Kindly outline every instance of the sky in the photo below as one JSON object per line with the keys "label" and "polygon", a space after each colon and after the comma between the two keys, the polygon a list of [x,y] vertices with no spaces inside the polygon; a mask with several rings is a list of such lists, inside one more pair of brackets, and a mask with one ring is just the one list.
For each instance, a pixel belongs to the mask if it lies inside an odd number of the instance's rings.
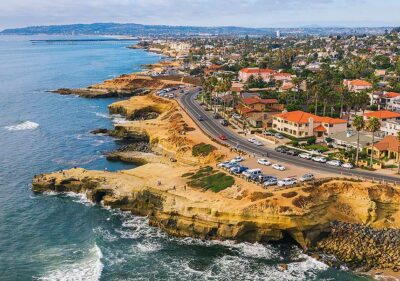
{"label": "sky", "polygon": [[271,27],[337,26],[400,26],[400,0],[244,0],[0,0],[0,29],[40,25],[107,22],[153,24],[172,25],[220,26]]}

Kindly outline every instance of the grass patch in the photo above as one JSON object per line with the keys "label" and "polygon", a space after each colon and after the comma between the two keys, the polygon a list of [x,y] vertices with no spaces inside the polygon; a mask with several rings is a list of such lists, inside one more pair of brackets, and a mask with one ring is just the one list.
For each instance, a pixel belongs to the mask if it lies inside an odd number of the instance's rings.
{"label": "grass patch", "polygon": [[233,177],[226,174],[222,172],[216,172],[212,167],[208,166],[198,170],[197,172],[187,177],[191,180],[188,183],[189,186],[197,188],[201,188],[205,190],[211,190],[214,192],[218,192],[223,190],[233,185],[235,181]]}
{"label": "grass patch", "polygon": [[386,165],[385,164],[384,169],[391,169],[398,168],[398,166],[393,164],[391,165]]}
{"label": "grass patch", "polygon": [[286,198],[292,198],[296,196],[297,196],[298,193],[293,191],[294,192],[283,193],[282,196]]}
{"label": "grass patch", "polygon": [[196,144],[192,149],[192,155],[196,157],[201,156],[207,156],[215,150],[217,148],[209,144],[201,143],[200,144]]}
{"label": "grass patch", "polygon": [[188,177],[189,177],[194,175],[195,174],[190,172],[188,173],[181,174],[183,175],[180,177],[185,177],[183,178]]}
{"label": "grass patch", "polygon": [[313,150],[318,151],[322,153],[329,151],[329,148],[326,147],[322,145],[314,144],[313,145],[305,146],[305,148],[309,150]]}

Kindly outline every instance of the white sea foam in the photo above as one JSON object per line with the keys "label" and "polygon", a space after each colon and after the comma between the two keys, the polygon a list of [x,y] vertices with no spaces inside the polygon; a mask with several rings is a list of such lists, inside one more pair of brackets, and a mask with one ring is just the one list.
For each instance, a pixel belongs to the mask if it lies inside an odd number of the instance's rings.
{"label": "white sea foam", "polygon": [[55,281],[53,280],[62,281],[95,281],[99,280],[103,269],[103,265],[101,261],[103,257],[102,253],[99,247],[95,244],[93,248],[89,250],[88,255],[83,259],[71,264],[63,264],[56,268],[52,268],[42,276],[38,278],[39,280],[50,281]]}
{"label": "white sea foam", "polygon": [[106,118],[113,118],[111,116],[105,113],[96,112],[95,115],[99,117]]}
{"label": "white sea foam", "polygon": [[143,253],[147,253],[156,252],[162,249],[162,245],[160,243],[152,242],[144,242],[136,244],[135,248],[141,252]]}
{"label": "white sea foam", "polygon": [[115,235],[114,235],[108,230],[101,227],[97,227],[93,229],[94,233],[95,233],[101,236],[104,240],[111,241],[111,242],[114,241],[118,240],[118,237]]}
{"label": "white sea foam", "polygon": [[32,130],[37,129],[39,126],[39,124],[31,121],[27,121],[14,125],[12,125],[4,127],[6,130],[11,131],[15,131]]}
{"label": "white sea foam", "polygon": [[111,117],[109,118],[112,118],[112,122],[115,124],[121,124],[129,122],[126,118],[127,117],[117,114],[113,114],[109,116]]}

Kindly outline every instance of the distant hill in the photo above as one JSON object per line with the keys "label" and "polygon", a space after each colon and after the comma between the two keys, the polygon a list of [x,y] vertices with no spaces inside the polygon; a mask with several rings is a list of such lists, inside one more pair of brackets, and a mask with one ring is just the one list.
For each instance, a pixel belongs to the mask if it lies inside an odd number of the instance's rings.
{"label": "distant hill", "polygon": [[248,35],[261,36],[265,35],[270,36],[275,34],[278,29],[283,34],[299,35],[310,34],[324,35],[339,34],[343,34],[384,33],[387,28],[383,27],[379,28],[348,28],[342,27],[338,28],[332,27],[315,27],[293,28],[252,28],[231,26],[219,27],[174,26],[158,25],[146,25],[131,23],[124,24],[112,23],[94,23],[92,24],[51,25],[49,26],[33,26],[21,28],[10,29],[6,29],[0,32],[0,34],[15,34],[22,35],[49,34],[53,35],[58,34],[62,34],[67,35],[71,34],[80,35],[123,35],[146,36],[185,36],[206,34],[217,35]]}

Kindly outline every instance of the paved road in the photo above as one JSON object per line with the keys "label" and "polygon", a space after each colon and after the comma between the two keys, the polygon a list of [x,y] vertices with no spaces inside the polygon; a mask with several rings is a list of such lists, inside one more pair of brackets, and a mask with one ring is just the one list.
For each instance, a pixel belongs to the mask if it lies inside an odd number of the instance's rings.
{"label": "paved road", "polygon": [[[334,174],[369,179],[379,180],[389,182],[400,182],[400,177],[388,175],[384,175],[373,172],[357,169],[350,170],[338,167],[331,166],[324,164],[315,162],[284,154],[279,153],[272,149],[265,147],[259,147],[247,141],[247,139],[222,126],[219,122],[220,121],[213,118],[210,112],[206,112],[195,99],[200,90],[192,90],[180,97],[179,102],[185,110],[202,129],[206,133],[210,136],[216,139],[222,134],[226,136],[228,140],[222,142],[232,147],[237,147],[241,150],[251,154],[255,154],[260,157],[268,155],[268,158],[309,169],[311,172],[315,171],[326,172]],[[199,121],[198,118],[200,115],[204,117],[204,121]]]}

